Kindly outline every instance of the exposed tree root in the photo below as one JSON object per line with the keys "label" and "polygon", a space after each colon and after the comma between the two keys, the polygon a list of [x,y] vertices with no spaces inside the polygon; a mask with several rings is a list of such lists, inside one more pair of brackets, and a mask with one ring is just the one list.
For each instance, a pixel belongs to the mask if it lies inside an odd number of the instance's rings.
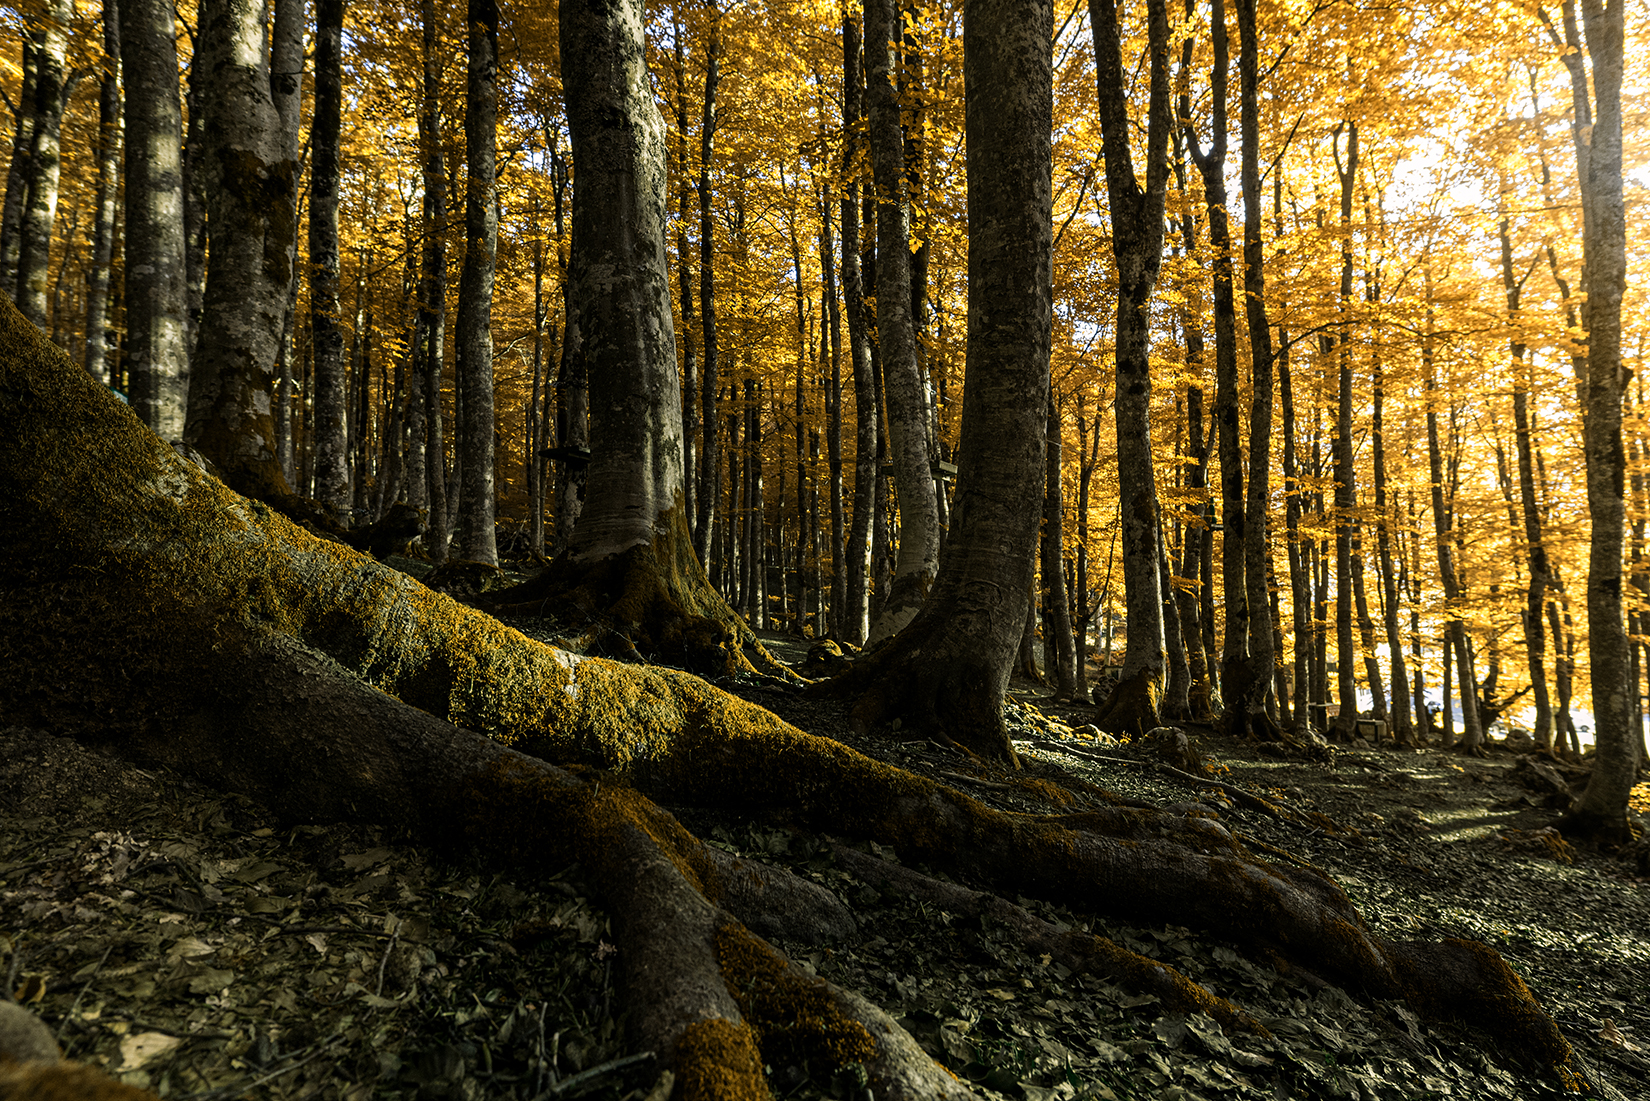
{"label": "exposed tree root", "polygon": [[[1569,1046],[1494,951],[1478,945],[1394,943],[1374,937],[1338,886],[1316,871],[1258,861],[1216,821],[1151,810],[1116,808],[1050,817],[1000,813],[952,790],[800,730],[683,672],[586,659],[539,644],[341,545],[318,540],[180,459],[3,303],[0,307],[0,564],[0,711],[11,721],[74,734],[256,799],[292,819],[370,820],[453,841],[455,824],[490,858],[534,869],[576,857],[616,911],[637,1050],[653,1050],[675,1073],[683,1097],[761,1097],[760,1061],[773,1049],[828,1060],[868,1050],[878,1098],[961,1096],[962,1088],[864,1000],[801,975],[727,916],[730,906],[782,923],[788,910],[809,910],[821,931],[833,924],[827,901],[766,903],[770,871],[729,869],[651,800],[737,808],[750,815],[878,841],[995,893],[1019,892],[1091,911],[1202,927],[1381,996],[1400,996],[1436,1015],[1465,1015],[1554,1070],[1568,1071]],[[1155,710],[1155,685],[1136,677],[1113,697],[1113,712]]]}
{"label": "exposed tree root", "polygon": [[1267,1030],[1224,998],[1220,998],[1165,964],[1123,949],[1107,938],[1057,927],[997,895],[972,890],[925,876],[915,870],[866,854],[843,844],[832,844],[838,863],[864,882],[933,903],[956,915],[989,917],[1013,929],[1033,954],[1046,953],[1075,973],[1090,973],[1109,978],[1135,991],[1156,995],[1168,1013],[1207,1013],[1229,1031],[1236,1030],[1267,1034]]}
{"label": "exposed tree root", "polygon": [[1102,731],[1123,738],[1139,737],[1161,724],[1159,706],[1163,690],[1161,677],[1148,670],[1140,670],[1129,677],[1118,681],[1104,700],[1098,703],[1098,713],[1093,724]]}

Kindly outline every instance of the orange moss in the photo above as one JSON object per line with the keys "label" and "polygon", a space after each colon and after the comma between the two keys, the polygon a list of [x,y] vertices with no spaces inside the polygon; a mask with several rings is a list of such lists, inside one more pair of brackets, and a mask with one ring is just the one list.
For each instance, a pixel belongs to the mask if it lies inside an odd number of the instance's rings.
{"label": "orange moss", "polygon": [[676,1097],[683,1101],[768,1101],[770,1095],[754,1035],[749,1027],[722,1019],[712,1018],[689,1023],[676,1045],[673,1060],[676,1072]]}
{"label": "orange moss", "polygon": [[771,1062],[810,1062],[834,1070],[849,1064],[869,1062],[877,1053],[877,1044],[861,1022],[845,1014],[825,983],[801,972],[767,944],[736,923],[726,923],[717,931],[716,942],[719,963],[728,988],[756,1035],[765,1057]]}

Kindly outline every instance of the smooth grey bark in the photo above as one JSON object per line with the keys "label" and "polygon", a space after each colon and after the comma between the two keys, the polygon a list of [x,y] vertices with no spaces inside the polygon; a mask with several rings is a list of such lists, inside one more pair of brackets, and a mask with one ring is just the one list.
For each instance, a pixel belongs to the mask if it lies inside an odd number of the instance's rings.
{"label": "smooth grey bark", "polygon": [[[841,302],[838,293],[829,186],[822,186],[820,201],[820,244],[823,313],[829,327],[823,338],[828,339],[828,375],[826,405],[826,455],[829,474],[830,544],[831,581],[830,585],[828,630],[831,637],[845,637],[849,590],[846,563],[847,515],[845,509],[842,446],[842,348]],[[844,268],[849,247],[844,242]]]}
{"label": "smooth grey bark", "polygon": [[1168,21],[1163,0],[1148,0],[1149,96],[1144,184],[1137,178],[1132,157],[1121,34],[1114,0],[1090,0],[1089,8],[1095,46],[1097,87],[1118,283],[1116,346],[1117,395],[1116,406],[1121,532],[1129,640],[1118,688],[1102,708],[1100,727],[1132,734],[1156,725],[1155,703],[1165,669],[1163,605],[1160,583],[1159,515],[1151,442],[1148,309],[1161,265],[1163,222],[1171,127]]}
{"label": "smooth grey bark", "polygon": [[340,316],[340,274],[339,227],[342,84],[342,30],[345,13],[344,0],[317,0],[314,54],[315,92],[310,136],[311,154],[308,239],[311,343],[314,373],[311,428],[315,497],[342,523],[350,507],[350,473],[347,449],[346,370],[344,329]]}
{"label": "smooth grey bark", "polygon": [[687,228],[691,219],[695,200],[689,156],[689,115],[687,94],[685,32],[681,18],[681,9],[677,7],[672,20],[674,63],[676,142],[673,151],[677,181],[676,269],[682,322],[678,341],[681,354],[684,469],[684,501],[695,538],[696,553],[704,560],[698,524],[699,458],[698,435],[700,426],[698,354],[694,336],[697,328],[693,266],[689,261],[690,247]]}
{"label": "smooth grey bark", "polygon": [[65,71],[68,39],[74,12],[73,0],[50,0],[38,16],[29,20],[38,27],[34,32],[37,39],[32,135],[19,228],[15,299],[23,315],[44,330],[49,324],[50,253],[57,205],[61,167],[61,131],[64,112],[79,76]]}
{"label": "smooth grey bark", "polygon": [[99,94],[99,117],[97,159],[96,211],[87,292],[85,366],[88,374],[109,386],[116,382],[113,358],[119,339],[110,325],[109,305],[115,237],[122,129],[119,83],[119,16],[117,0],[102,0],[104,58]]}
{"label": "smooth grey bark", "polygon": [[852,515],[845,550],[846,595],[838,623],[844,639],[861,645],[869,635],[873,520],[877,509],[879,430],[877,394],[861,268],[861,198],[863,194],[859,136],[862,107],[860,26],[849,12],[843,18],[844,141],[843,150],[844,187],[841,201],[843,298],[848,320],[852,382],[855,396],[855,459]]}
{"label": "smooth grey bark", "polygon": [[927,441],[927,405],[921,380],[911,302],[910,203],[898,93],[895,86],[896,46],[901,35],[896,0],[865,0],[865,62],[870,154],[877,195],[876,335],[883,375],[889,443],[900,516],[900,534],[893,581],[868,636],[870,644],[892,636],[915,616],[926,597],[938,564],[940,529]]}
{"label": "smooth grey bark", "polygon": [[176,441],[184,435],[189,360],[182,162],[182,122],[173,8],[169,0],[118,0],[127,138],[124,157],[126,356],[131,402],[139,418],[164,439]]}
{"label": "smooth grey bark", "polygon": [[[1596,759],[1587,786],[1561,828],[1621,844],[1633,837],[1627,818],[1628,799],[1637,776],[1642,735],[1631,724],[1636,687],[1630,674],[1630,645],[1623,619],[1623,551],[1625,527],[1625,457],[1622,434],[1622,408],[1626,379],[1621,353],[1623,300],[1626,284],[1626,235],[1622,148],[1622,108],[1624,4],[1602,0],[1581,0],[1587,59],[1592,67],[1593,123],[1588,131],[1577,131],[1578,163],[1584,166],[1581,184],[1584,226],[1587,350],[1584,416],[1584,439],[1589,514],[1592,521],[1587,586],[1590,679],[1595,720]],[[1579,83],[1576,108],[1584,108],[1585,83]],[[1574,72],[1581,60],[1565,57]]]}
{"label": "smooth grey bark", "polygon": [[445,346],[446,290],[446,179],[439,109],[440,62],[437,50],[439,15],[434,0],[421,0],[422,49],[421,103],[418,121],[422,179],[421,228],[423,235],[415,345],[426,415],[425,444],[425,474],[428,514],[424,541],[427,554],[437,565],[446,561],[448,522],[442,383]]}
{"label": "smooth grey bark", "polygon": [[1015,760],[1002,715],[1004,692],[1030,606],[1037,524],[1043,483],[1052,306],[1052,3],[1048,0],[968,0],[964,12],[969,242],[969,333],[958,457],[958,487],[950,531],[932,593],[921,609],[870,666],[852,720],[861,727],[901,716],[905,728],[959,743],[994,760]]}
{"label": "smooth grey bark", "polygon": [[719,370],[714,255],[715,234],[712,217],[710,176],[718,118],[716,97],[720,76],[720,11],[717,0],[704,0],[708,19],[705,50],[705,81],[701,120],[698,189],[699,219],[699,280],[700,310],[703,338],[703,362],[699,398],[701,409],[702,440],[693,531],[695,552],[703,563],[709,564],[712,532],[723,519],[719,514],[721,475],[718,407]]}
{"label": "smooth grey bark", "polygon": [[649,84],[639,0],[569,0],[561,8],[561,55],[582,60],[564,72],[568,115],[578,172],[573,207],[569,308],[577,315],[589,384],[592,452],[587,500],[570,539],[574,562],[610,557],[661,538],[661,527],[677,523],[685,537],[680,396],[666,252],[666,132]]}
{"label": "smooth grey bark", "polygon": [[498,224],[496,149],[498,102],[498,6],[496,0],[469,0],[465,128],[467,169],[465,200],[466,247],[460,278],[456,340],[457,384],[462,392],[461,417],[457,460],[461,478],[458,531],[460,557],[497,565],[495,514],[495,417],[493,383],[492,304],[495,274]]}
{"label": "smooth grey bark", "polygon": [[251,496],[284,495],[289,491],[276,448],[272,407],[274,366],[285,321],[296,238],[297,148],[274,98],[270,44],[263,4],[250,0],[209,0],[201,9],[197,64],[203,83],[202,102],[207,104],[200,161],[211,229],[210,264],[190,380],[186,440],[217,465],[230,485]]}

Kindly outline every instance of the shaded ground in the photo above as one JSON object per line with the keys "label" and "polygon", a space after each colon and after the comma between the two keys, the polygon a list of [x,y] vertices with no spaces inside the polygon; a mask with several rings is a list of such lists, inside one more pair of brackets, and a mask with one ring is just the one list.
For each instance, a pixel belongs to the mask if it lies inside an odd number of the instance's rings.
{"label": "shaded ground", "polygon": [[[661,1101],[655,1069],[626,1047],[614,997],[605,915],[590,903],[575,866],[551,881],[508,880],[360,826],[280,826],[260,808],[98,757],[51,735],[11,728],[0,732],[0,949],[21,958],[17,985],[71,1054],[170,1097],[610,1098]],[[1625,858],[1569,850],[1539,830],[1553,817],[1511,753],[1479,761],[1440,753],[1361,749],[1306,759],[1273,756],[1193,730],[1190,748],[1212,762],[1217,781],[1268,798],[1282,815],[1251,808],[1241,796],[1169,771],[1160,753],[1081,736],[1090,708],[1053,708],[1023,684],[1011,716],[1026,768],[1017,775],[987,768],[931,743],[848,734],[840,706],[809,700],[773,681],[726,685],[802,727],[956,786],[1000,808],[1045,814],[1098,804],[1097,787],[1156,805],[1196,804],[1276,859],[1310,861],[1339,878],[1380,933],[1481,938],[1499,949],[1563,1027],[1583,1059],[1627,1098],[1649,1099],[1650,997],[1650,885]],[[1273,1036],[1225,1036],[1209,1019],[1166,1014],[1144,997],[1031,954],[1006,929],[882,892],[848,873],[825,839],[751,824],[722,812],[672,807],[690,828],[732,851],[786,865],[832,888],[859,915],[856,942],[791,951],[820,974],[880,1002],[945,1064],[987,1094],[1015,1098],[1530,1098],[1555,1093],[1469,1022],[1421,1022],[1404,1006],[1342,991],[1298,969],[1281,971],[1183,927],[1133,927],[1018,899],[1046,920],[1088,928],[1171,964],[1257,1015]],[[825,1078],[816,1067],[769,1067],[775,1096],[862,1098],[851,1073]],[[783,658],[801,661],[796,644],[764,636]]]}

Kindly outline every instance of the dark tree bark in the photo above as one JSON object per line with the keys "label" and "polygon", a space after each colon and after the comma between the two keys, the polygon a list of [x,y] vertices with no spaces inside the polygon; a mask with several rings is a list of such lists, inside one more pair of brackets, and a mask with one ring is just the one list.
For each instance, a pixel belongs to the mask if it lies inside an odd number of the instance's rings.
{"label": "dark tree bark", "polygon": [[861,268],[861,219],[862,170],[858,123],[862,117],[859,25],[851,14],[843,15],[844,142],[843,157],[844,188],[841,201],[843,298],[848,320],[850,361],[855,398],[855,460],[852,516],[845,551],[846,590],[839,628],[847,642],[863,644],[869,634],[873,524],[878,505],[877,491],[880,429],[876,386]]}
{"label": "dark tree bark", "polygon": [[[1374,934],[1336,883],[1314,869],[1265,862],[1201,818],[1127,807],[1056,816],[1006,813],[797,729],[682,672],[587,660],[529,640],[379,564],[319,541],[184,462],[7,305],[0,302],[0,422],[16,428],[0,441],[0,708],[12,721],[61,731],[263,802],[288,821],[378,821],[429,842],[471,845],[491,864],[538,872],[583,863],[611,915],[629,1040],[675,1072],[684,1099],[764,1095],[768,1028],[810,1052],[863,1063],[874,1095],[892,1101],[971,1097],[884,1013],[858,995],[813,979],[749,930],[806,942],[854,934],[852,915],[830,894],[766,866],[728,859],[694,837],[658,804],[737,808],[765,819],[899,847],[907,868],[858,870],[960,912],[989,914],[1028,936],[1056,934],[1012,904],[910,872],[923,864],[1001,896],[1019,894],[1135,920],[1207,927],[1266,958],[1286,960],[1375,997],[1403,999],[1432,1018],[1470,1018],[1574,1088],[1590,1089],[1560,1032],[1494,950],[1469,941],[1394,941]],[[1207,1012],[1231,1028],[1253,1027],[1240,1007],[1107,941],[1073,932],[1050,947],[1160,1001],[1169,1013]],[[806,997],[808,1015],[750,994],[754,977]],[[1034,487],[1038,458],[1028,447],[1021,466]],[[1023,2],[1005,26],[1025,27]]]}
{"label": "dark tree bark", "polygon": [[21,44],[21,79],[15,113],[15,122],[3,204],[0,208],[0,294],[15,298],[20,247],[20,231],[31,171],[30,166],[36,123],[36,84],[40,63],[41,40],[38,27],[30,27]]}
{"label": "dark tree bark", "polygon": [[699,279],[700,311],[703,336],[703,364],[699,396],[703,437],[695,498],[697,510],[693,531],[695,552],[702,563],[708,563],[712,534],[720,519],[718,512],[721,479],[718,425],[719,366],[714,257],[715,241],[710,177],[717,123],[717,93],[720,77],[720,11],[717,0],[705,0],[707,19],[705,54],[705,84],[702,108],[698,186],[699,222]]}
{"label": "dark tree bark", "polygon": [[899,718],[904,732],[946,740],[992,760],[1015,761],[1003,717],[1004,692],[1030,607],[1039,509],[1045,477],[1043,438],[1048,419],[1052,262],[1052,3],[1046,0],[970,0],[965,12],[964,59],[967,96],[969,251],[969,334],[963,414],[959,440],[957,501],[935,588],[916,617],[874,658],[860,662],[839,688],[858,694],[852,718],[861,728]]}
{"label": "dark tree bark", "polygon": [[1051,386],[1049,392],[1045,451],[1047,467],[1042,521],[1041,569],[1045,647],[1045,668],[1054,684],[1056,700],[1068,702],[1076,697],[1075,662],[1069,595],[1064,574],[1065,515],[1063,481],[1063,454],[1059,413]]}
{"label": "dark tree bark", "polygon": [[106,384],[116,385],[119,368],[115,361],[119,340],[110,323],[110,292],[116,228],[119,171],[122,143],[119,58],[120,54],[119,15],[117,0],[102,0],[104,67],[99,92],[99,118],[97,155],[96,213],[87,292],[85,366],[88,373]]}
{"label": "dark tree bark", "polygon": [[346,521],[350,505],[350,474],[347,445],[345,338],[340,311],[339,203],[340,199],[340,139],[342,96],[342,32],[345,10],[344,0],[316,0],[315,93],[310,143],[311,161],[308,232],[311,340],[314,376],[311,433],[315,496],[340,523]]}
{"label": "dark tree bark", "polygon": [[874,643],[894,635],[915,617],[926,598],[937,567],[940,531],[927,438],[927,406],[921,381],[912,305],[912,266],[909,245],[911,213],[900,104],[895,85],[897,44],[901,36],[897,0],[865,0],[865,64],[869,149],[877,197],[876,336],[886,400],[888,443],[899,507],[899,540],[893,580],[878,610],[867,641]]}
{"label": "dark tree bark", "polygon": [[1121,33],[1114,0],[1090,0],[1089,8],[1096,55],[1097,87],[1118,282],[1116,353],[1117,386],[1116,409],[1124,581],[1129,640],[1118,686],[1101,705],[1096,724],[1103,730],[1134,736],[1156,725],[1165,669],[1163,602],[1160,581],[1159,512],[1151,447],[1148,308],[1161,264],[1163,223],[1172,117],[1168,60],[1169,32],[1164,0],[1148,0],[1149,100],[1144,188],[1137,179],[1132,158]]}
{"label": "dark tree bark", "polygon": [[686,36],[679,7],[673,15],[672,26],[674,62],[676,141],[674,150],[677,193],[676,265],[682,326],[679,338],[681,356],[684,472],[684,500],[698,555],[704,563],[704,545],[700,539],[697,505],[699,488],[699,368],[696,341],[697,318],[688,232],[694,201],[689,155],[689,117],[686,74]]}
{"label": "dark tree bark", "polygon": [[[1353,463],[1352,412],[1353,404],[1350,307],[1353,271],[1351,220],[1353,191],[1360,160],[1359,133],[1356,120],[1337,124],[1332,134],[1332,148],[1340,189],[1341,266],[1338,305],[1341,318],[1338,334],[1328,339],[1338,354],[1338,393],[1333,451],[1334,487],[1336,607],[1336,640],[1339,716],[1335,725],[1342,736],[1350,736],[1358,711],[1355,652],[1352,621],[1354,612],[1352,542],[1355,519],[1356,491]],[[1340,143],[1342,133],[1346,134],[1345,161]]]}
{"label": "dark tree bark", "polygon": [[495,416],[493,386],[492,306],[498,227],[496,144],[498,106],[498,6],[496,0],[468,0],[467,88],[465,121],[467,176],[465,199],[466,248],[460,278],[456,341],[457,383],[463,395],[457,460],[462,484],[459,506],[459,557],[497,565],[495,517]]}
{"label": "dark tree bark", "polygon": [[198,64],[204,83],[207,107],[201,162],[212,230],[210,267],[190,379],[186,440],[216,465],[237,490],[259,498],[281,498],[289,493],[274,439],[272,372],[284,326],[296,239],[297,151],[275,99],[263,5],[249,0],[215,0],[202,6]]}
{"label": "dark tree bark", "polygon": [[422,179],[421,228],[423,235],[414,354],[426,416],[424,456],[428,511],[424,548],[437,565],[446,561],[448,522],[442,381],[445,343],[446,291],[446,181],[439,112],[440,61],[437,52],[439,20],[434,0],[421,0],[422,45],[421,103],[418,121]]}
{"label": "dark tree bark", "polygon": [[131,401],[140,419],[164,439],[181,440],[184,430],[189,356],[183,223],[182,122],[172,4],[158,0],[120,0],[122,71],[126,90],[125,205],[126,230],[124,275],[128,333],[126,355]]}

